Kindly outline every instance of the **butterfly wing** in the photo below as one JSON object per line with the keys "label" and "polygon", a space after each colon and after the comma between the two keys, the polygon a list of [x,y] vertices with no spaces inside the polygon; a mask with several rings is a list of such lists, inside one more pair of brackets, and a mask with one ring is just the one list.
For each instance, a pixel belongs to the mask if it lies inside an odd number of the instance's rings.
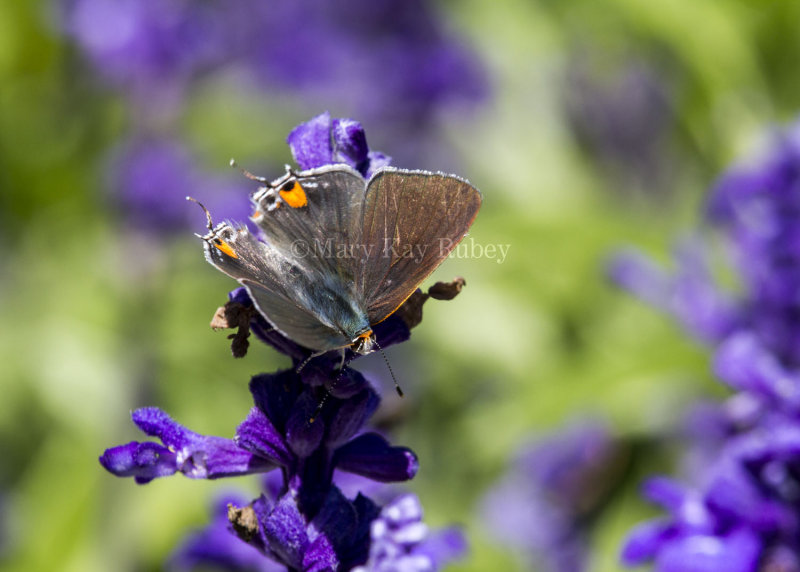
{"label": "butterfly wing", "polygon": [[[264,235],[265,243],[258,241],[244,229],[235,230],[229,227],[225,235],[206,240],[206,257],[216,267],[235,278],[246,287],[260,312],[283,334],[304,346],[320,351],[346,346],[369,325],[365,307],[357,293],[354,279],[358,263],[358,254],[351,246],[360,242],[360,220],[365,181],[358,172],[345,165],[330,165],[297,173],[292,172],[257,191],[252,197],[257,210],[252,218]],[[212,239],[223,239],[222,248]]]}
{"label": "butterfly wing", "polygon": [[363,207],[361,232],[365,253],[358,270],[357,287],[365,299],[370,324],[378,323],[394,312],[445,259],[466,234],[476,216],[482,201],[481,193],[467,182],[454,176],[420,171],[411,171],[387,168],[377,172],[368,183]]}
{"label": "butterfly wing", "polygon": [[320,351],[341,347],[351,341],[343,336],[334,324],[310,309],[314,303],[310,298],[319,284],[314,275],[297,260],[282,251],[258,240],[245,228],[235,229],[227,223],[222,223],[204,237],[205,256],[210,263],[245,286],[259,312],[283,335],[308,348]]}
{"label": "butterfly wing", "polygon": [[291,256],[305,259],[325,276],[338,277],[344,284],[336,285],[348,287],[352,284],[357,261],[350,251],[350,245],[359,243],[361,206],[366,182],[358,172],[346,165],[338,164],[296,173],[290,173],[254,194],[253,199],[257,209],[253,219],[264,234],[270,244]]}
{"label": "butterfly wing", "polygon": [[301,306],[315,315],[324,323],[332,326],[350,343],[369,327],[365,304],[358,294],[355,277],[360,261],[361,214],[366,182],[358,172],[344,164],[326,166],[297,173],[291,172],[256,193],[253,197],[257,210],[253,219],[262,231],[270,245],[298,263],[310,280],[297,283],[291,275],[280,277],[293,283],[293,298],[299,301]]}

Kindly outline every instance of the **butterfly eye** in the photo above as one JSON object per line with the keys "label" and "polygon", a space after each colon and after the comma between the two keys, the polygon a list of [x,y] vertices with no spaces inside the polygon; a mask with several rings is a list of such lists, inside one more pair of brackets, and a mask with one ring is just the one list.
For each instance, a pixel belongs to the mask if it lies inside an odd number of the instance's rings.
{"label": "butterfly eye", "polygon": [[371,330],[361,334],[351,342],[351,349],[357,353],[363,355],[370,353],[374,351],[375,339],[373,331]]}

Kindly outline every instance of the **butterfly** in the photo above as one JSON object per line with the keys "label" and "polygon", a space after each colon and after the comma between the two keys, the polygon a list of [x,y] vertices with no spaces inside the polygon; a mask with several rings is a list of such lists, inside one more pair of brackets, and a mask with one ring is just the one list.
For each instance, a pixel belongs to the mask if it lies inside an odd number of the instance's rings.
{"label": "butterfly", "polygon": [[214,226],[207,210],[209,232],[202,237],[207,261],[245,287],[260,314],[281,334],[320,355],[332,350],[349,348],[360,355],[372,352],[377,344],[373,326],[389,317],[445,259],[467,233],[483,201],[480,192],[465,180],[452,175],[384,167],[367,179],[348,165],[336,164],[298,172],[288,169],[285,175],[274,181],[244,173],[263,184],[250,198],[256,208],[251,218],[263,235],[258,238],[244,226],[234,226],[227,221]]}

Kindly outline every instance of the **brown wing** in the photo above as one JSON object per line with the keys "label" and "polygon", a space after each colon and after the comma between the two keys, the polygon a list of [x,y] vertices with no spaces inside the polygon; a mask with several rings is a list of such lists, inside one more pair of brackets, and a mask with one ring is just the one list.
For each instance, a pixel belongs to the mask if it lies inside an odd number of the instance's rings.
{"label": "brown wing", "polygon": [[357,274],[356,287],[363,297],[371,325],[380,322],[397,309],[413,292],[445,259],[466,234],[476,216],[482,201],[481,193],[467,182],[454,176],[420,171],[410,171],[387,168],[379,171],[368,182],[363,209],[361,237],[365,254]]}

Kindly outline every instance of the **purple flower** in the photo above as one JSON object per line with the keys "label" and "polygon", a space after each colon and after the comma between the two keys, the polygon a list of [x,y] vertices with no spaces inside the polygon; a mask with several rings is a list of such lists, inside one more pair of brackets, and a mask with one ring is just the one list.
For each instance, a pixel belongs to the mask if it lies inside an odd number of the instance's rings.
{"label": "purple flower", "polygon": [[367,179],[378,169],[389,165],[391,158],[379,152],[369,151],[365,133],[360,123],[351,119],[331,119],[330,114],[325,112],[298,126],[290,133],[287,139],[296,162],[303,169],[310,169],[328,164],[345,163],[357,170]]}
{"label": "purple flower", "polygon": [[106,469],[118,476],[133,477],[140,483],[179,472],[190,478],[209,479],[269,471],[280,466],[288,475],[298,478],[297,488],[305,477],[319,489],[330,485],[334,466],[384,482],[402,481],[413,477],[417,469],[416,457],[409,449],[391,447],[385,439],[374,433],[357,434],[378,405],[378,396],[359,373],[349,369],[344,374],[348,379],[339,393],[348,392],[345,399],[331,397],[316,419],[311,421],[321,397],[317,391],[303,384],[293,370],[255,376],[249,385],[256,405],[237,429],[234,439],[201,435],[183,427],[158,408],[144,408],[132,412],[133,421],[145,434],[158,438],[163,445],[152,442],[133,442],[106,450],[99,460]]}
{"label": "purple flower", "polygon": [[256,80],[236,83],[273,94],[304,98],[308,107],[334,106],[378,123],[404,148],[400,152],[405,161],[425,159],[441,146],[433,141],[423,150],[444,113],[458,118],[466,107],[484,99],[488,92],[486,73],[472,49],[448,27],[433,5],[425,0],[391,0],[377,4],[364,0],[344,0],[333,5],[323,0],[277,0],[267,3],[252,0],[193,2],[182,0],[158,0],[142,3],[135,0],[62,0],[64,32],[72,37],[95,69],[133,105],[137,125],[160,125],[165,115],[172,123],[178,118],[184,99],[192,94],[191,86],[209,75],[226,82],[232,77]]}
{"label": "purple flower", "polygon": [[[766,154],[750,166],[735,166],[714,187],[708,209],[709,221],[720,230],[734,262],[742,286],[735,295],[726,293],[711,280],[704,264],[681,264],[678,278],[666,278],[640,264],[618,265],[615,274],[621,283],[674,313],[696,333],[705,332],[714,349],[714,372],[736,393],[717,410],[694,418],[695,430],[702,425],[704,433],[690,452],[695,458],[692,485],[679,485],[665,478],[650,479],[645,488],[646,497],[667,509],[668,517],[639,525],[630,535],[621,558],[629,565],[652,561],[657,570],[670,572],[715,571],[769,572],[799,569],[800,497],[800,350],[799,304],[800,258],[796,238],[800,236],[800,123],[775,136]],[[663,301],[680,290],[679,283],[694,284],[691,296],[697,317]],[[698,470],[698,450],[704,457],[704,466]],[[703,307],[713,309],[703,316]]]}
{"label": "purple flower", "polygon": [[134,442],[109,449],[100,458],[101,465],[117,476],[132,476],[139,483],[180,472],[189,477],[210,479],[270,471],[279,467],[284,481],[274,500],[263,495],[251,504],[258,517],[258,533],[250,543],[265,555],[294,568],[308,569],[309,562],[358,563],[367,559],[369,523],[379,510],[368,498],[358,495],[354,501],[347,500],[332,482],[334,467],[382,482],[404,481],[414,477],[418,467],[416,457],[409,449],[391,446],[380,434],[359,432],[378,405],[378,397],[359,373],[346,369],[350,394],[345,400],[331,397],[312,422],[321,398],[320,392],[304,384],[292,369],[275,374],[262,374],[253,378],[250,385],[256,405],[237,429],[234,439],[199,435],[178,424],[157,408],[140,409],[133,413],[134,423],[148,435],[158,437],[164,445],[152,442]]}
{"label": "purple flower", "polygon": [[371,544],[367,563],[354,569],[358,572],[421,572],[438,570],[450,561],[463,557],[467,548],[465,539],[458,529],[453,528],[431,533],[428,528],[422,521],[422,507],[417,497],[411,494],[406,494],[398,497],[385,506],[378,517],[371,524]]}
{"label": "purple flower", "polygon": [[254,2],[243,14],[243,22],[235,31],[246,39],[246,52],[250,65],[267,89],[300,89],[305,96],[352,112],[358,110],[359,116],[380,123],[395,133],[394,141],[402,141],[410,136],[409,147],[418,146],[423,142],[416,134],[427,131],[438,115],[454,105],[471,104],[484,98],[488,90],[485,72],[465,42],[450,31],[431,3],[424,0],[393,0],[377,3],[366,0],[345,0],[334,5],[324,0],[277,0],[266,5]]}
{"label": "purple flower", "polygon": [[161,236],[185,233],[200,211],[187,204],[186,196],[194,196],[223,218],[243,218],[250,210],[245,184],[231,175],[221,175],[207,172],[201,169],[187,148],[176,141],[158,138],[139,137],[128,142],[117,151],[115,159],[112,163],[109,184],[112,194],[110,198],[115,204],[123,219],[134,229]]}
{"label": "purple flower", "polygon": [[623,550],[623,563],[636,565],[646,561],[654,561],[659,571],[765,571],[764,562],[773,559],[788,559],[787,551],[797,558],[797,535],[800,530],[800,519],[796,507],[800,492],[800,482],[797,477],[800,466],[800,428],[795,419],[773,416],[762,420],[757,427],[729,439],[704,477],[705,484],[699,488],[688,488],[666,478],[653,478],[645,485],[645,495],[652,501],[664,507],[670,513],[667,518],[642,524],[632,531]]}
{"label": "purple flower", "polygon": [[668,143],[670,132],[676,125],[676,118],[662,70],[653,69],[641,61],[627,61],[620,70],[609,77],[607,66],[602,66],[603,74],[593,68],[591,58],[584,54],[570,61],[564,89],[564,99],[568,120],[579,142],[599,163],[627,188],[652,192],[666,189],[672,171]]}
{"label": "purple flower", "polygon": [[608,491],[610,480],[598,477],[617,473],[620,450],[605,427],[598,423],[584,423],[571,426],[562,432],[523,448],[513,467],[486,496],[483,505],[483,513],[492,536],[498,541],[525,553],[531,562],[545,571],[582,570],[586,567],[588,555],[588,530],[585,525],[588,512],[592,510]]}
{"label": "purple flower", "polygon": [[700,340],[710,343],[718,343],[740,326],[740,310],[731,296],[720,289],[711,275],[702,244],[696,240],[683,242],[675,250],[676,270],[673,276],[668,274],[644,255],[632,249],[620,251],[612,259],[608,268],[609,275],[613,282],[632,293],[642,300],[659,309],[674,316],[686,329]]}
{"label": "purple flower", "polygon": [[169,84],[184,81],[207,68],[218,59],[224,21],[220,17],[225,13],[212,3],[194,3],[177,0],[157,0],[145,2],[134,0],[65,0],[65,30],[73,37],[95,66],[104,76],[122,88],[138,90],[145,88],[152,94],[164,89],[164,81]]}
{"label": "purple flower", "polygon": [[724,232],[744,288],[742,305],[747,312],[748,327],[761,339],[761,343],[788,367],[800,365],[800,319],[800,306],[797,295],[800,278],[800,123],[796,123],[783,132],[776,133],[766,153],[756,164],[735,167],[722,176],[712,192],[708,210],[710,220]]}
{"label": "purple flower", "polygon": [[718,285],[709,272],[703,253],[704,245],[696,241],[679,249],[677,260],[678,271],[672,278],[641,258],[623,254],[612,263],[611,275],[616,282],[658,307],[674,314],[697,336],[716,345],[735,333],[750,332],[783,366],[791,369],[800,364],[800,307],[796,293],[800,290],[800,148],[800,123],[775,136],[765,155],[752,165],[734,167],[721,177],[712,191],[708,209],[708,220],[722,232],[740,278],[741,292],[727,292]]}

